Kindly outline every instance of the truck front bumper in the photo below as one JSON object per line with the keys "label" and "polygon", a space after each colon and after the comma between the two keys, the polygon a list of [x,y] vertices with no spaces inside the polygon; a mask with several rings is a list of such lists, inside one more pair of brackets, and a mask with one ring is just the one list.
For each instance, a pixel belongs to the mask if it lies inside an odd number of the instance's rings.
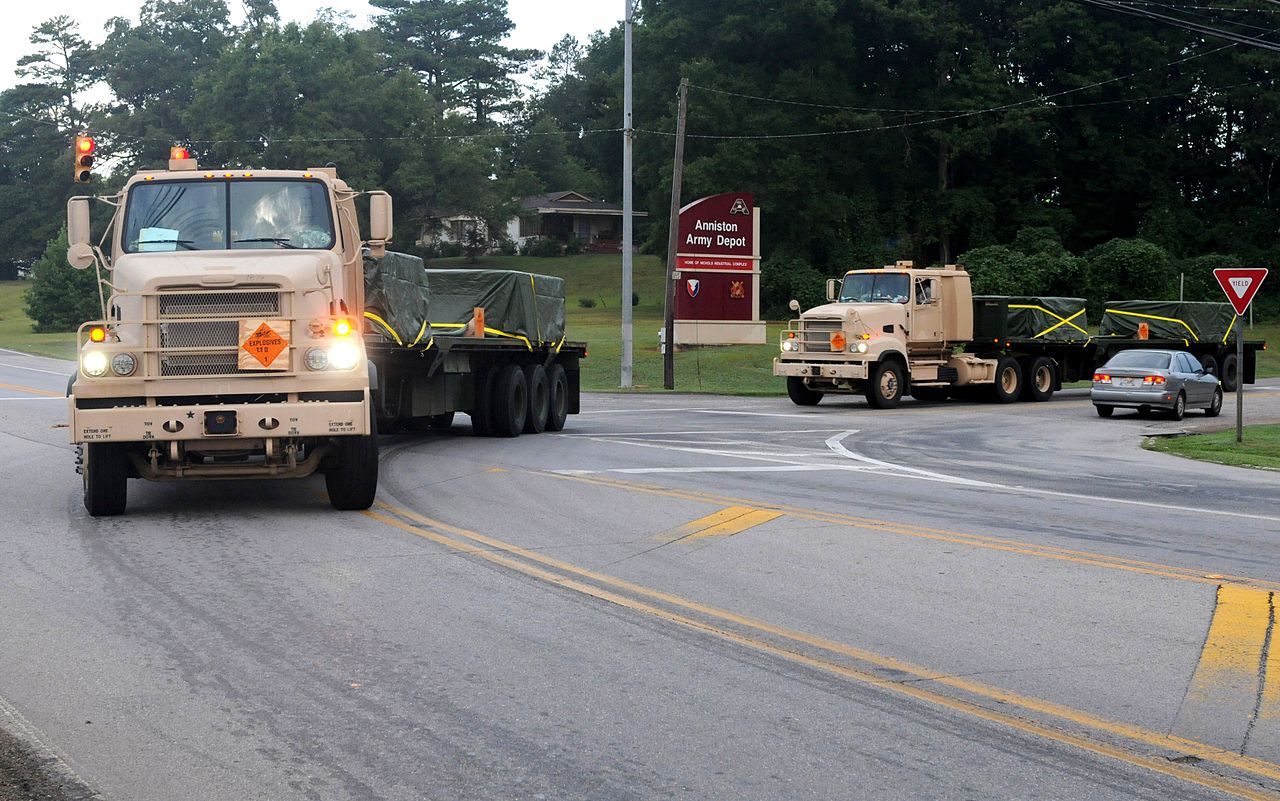
{"label": "truck front bumper", "polygon": [[186,402],[174,405],[147,405],[144,399],[106,399],[69,397],[71,442],[75,444],[93,442],[202,441],[247,439],[309,438],[366,435],[370,433],[370,399],[368,389],[358,392],[314,393],[332,395],[333,399],[262,403],[245,402],[213,403]]}
{"label": "truck front bumper", "polygon": [[862,380],[868,377],[867,364],[859,362],[846,363],[826,362],[808,362],[785,360],[776,357],[773,362],[773,372],[774,376],[800,377],[830,380]]}

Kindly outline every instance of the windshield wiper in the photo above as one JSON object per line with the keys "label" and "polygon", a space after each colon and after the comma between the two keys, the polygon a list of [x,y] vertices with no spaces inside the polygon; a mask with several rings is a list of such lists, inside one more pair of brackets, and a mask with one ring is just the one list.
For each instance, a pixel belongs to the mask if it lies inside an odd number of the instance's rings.
{"label": "windshield wiper", "polygon": [[290,238],[270,237],[260,237],[258,238],[250,238],[233,240],[233,244],[246,243],[272,242],[286,248],[293,249],[297,249],[297,246],[290,244]]}
{"label": "windshield wiper", "polygon": [[153,239],[151,240],[138,240],[133,243],[135,246],[149,244],[177,244],[182,246],[188,250],[197,250],[198,248],[194,247],[194,240],[172,239]]}

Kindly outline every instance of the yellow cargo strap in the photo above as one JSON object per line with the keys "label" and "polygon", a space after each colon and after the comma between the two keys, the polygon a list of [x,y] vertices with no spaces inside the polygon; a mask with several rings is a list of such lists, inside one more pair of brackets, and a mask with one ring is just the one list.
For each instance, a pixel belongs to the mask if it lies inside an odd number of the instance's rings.
{"label": "yellow cargo strap", "polygon": [[1232,320],[1228,327],[1226,332],[1222,340],[1223,344],[1226,344],[1228,338],[1234,326],[1235,322],[1239,319],[1239,315],[1233,315]]}
{"label": "yellow cargo strap", "polygon": [[403,341],[393,328],[383,319],[372,312],[364,311],[364,317],[372,321],[378,325],[392,337],[399,345],[404,346]]}
{"label": "yellow cargo strap", "polygon": [[422,339],[428,328],[428,323],[424,321],[418,334],[408,347],[414,347]]}
{"label": "yellow cargo strap", "polygon": [[555,351],[558,354],[561,350],[567,339],[567,335],[562,336],[561,340],[556,344]]}
{"label": "yellow cargo strap", "polygon": [[1079,331],[1087,337],[1089,332],[1070,321],[1085,313],[1083,308],[1069,317],[1065,318],[1039,305],[1010,304],[1009,308],[1036,310],[1043,312],[1060,321],[1048,328],[1034,335],[1032,339],[1042,337],[1063,325],[1068,325]]}
{"label": "yellow cargo strap", "polygon": [[[492,328],[486,326],[484,330],[486,334],[515,339],[524,343],[531,352],[533,348],[531,341],[526,337],[517,334],[513,334]],[[464,329],[467,324],[453,324],[437,323],[432,325],[433,328],[453,329]]]}
{"label": "yellow cargo strap", "polygon": [[[1180,319],[1157,316],[1111,309],[1106,309],[1104,313],[1114,314],[1144,319],[1151,319],[1180,324],[1191,334],[1191,340],[1199,342],[1199,340],[1195,333],[1186,322]],[[1184,344],[1189,346],[1189,341],[1184,338]]]}

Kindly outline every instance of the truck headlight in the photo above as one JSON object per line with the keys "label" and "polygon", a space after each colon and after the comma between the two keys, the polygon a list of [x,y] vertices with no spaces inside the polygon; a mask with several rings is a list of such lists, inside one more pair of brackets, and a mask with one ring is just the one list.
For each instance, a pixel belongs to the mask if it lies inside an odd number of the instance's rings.
{"label": "truck headlight", "polygon": [[360,349],[356,343],[348,341],[342,341],[329,348],[328,359],[332,368],[338,370],[347,370],[353,368],[359,363],[361,355]]}
{"label": "truck headlight", "polygon": [[781,350],[785,352],[792,352],[797,350],[797,342],[793,339],[784,339],[781,344]]}
{"label": "truck headlight", "polygon": [[329,365],[329,355],[327,351],[322,348],[309,348],[305,354],[305,361],[307,368],[313,371],[322,371],[328,369]]}
{"label": "truck headlight", "polygon": [[132,375],[136,369],[137,365],[137,361],[134,355],[126,352],[122,352],[114,355],[111,359],[110,365],[113,373],[119,376],[124,377]]}
{"label": "truck headlight", "polygon": [[868,349],[868,346],[866,342],[858,342],[855,346],[851,346],[851,351],[855,350],[859,353],[866,353]]}
{"label": "truck headlight", "polygon": [[81,368],[85,375],[92,377],[102,377],[107,371],[110,361],[106,353],[99,350],[93,350],[82,353],[81,360]]}

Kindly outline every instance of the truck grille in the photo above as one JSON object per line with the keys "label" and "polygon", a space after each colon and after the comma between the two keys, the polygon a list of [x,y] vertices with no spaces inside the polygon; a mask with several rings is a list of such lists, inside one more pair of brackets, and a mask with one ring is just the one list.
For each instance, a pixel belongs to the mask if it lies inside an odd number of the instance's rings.
{"label": "truck grille", "polygon": [[807,319],[802,321],[798,335],[801,340],[801,352],[818,353],[831,353],[830,335],[835,332],[840,331],[842,327],[842,320],[838,319]]}
{"label": "truck grille", "polygon": [[170,377],[217,376],[261,372],[239,370],[238,353],[240,321],[247,318],[288,318],[288,310],[283,307],[284,297],[278,288],[256,288],[249,290],[196,290],[181,288],[174,290],[160,290],[157,301],[160,354],[159,359],[160,375]]}

